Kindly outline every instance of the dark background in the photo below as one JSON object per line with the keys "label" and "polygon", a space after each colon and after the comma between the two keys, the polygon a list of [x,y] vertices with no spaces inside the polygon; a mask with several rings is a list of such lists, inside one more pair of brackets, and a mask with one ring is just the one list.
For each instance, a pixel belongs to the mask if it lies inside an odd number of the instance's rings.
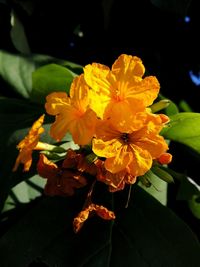
{"label": "dark background", "polygon": [[[157,77],[161,85],[161,93],[172,100],[178,105],[182,99],[187,101],[193,111],[200,112],[200,52],[199,30],[200,22],[200,14],[197,1],[178,0],[160,1],[141,0],[135,1],[121,0],[81,0],[65,1],[61,0],[51,1],[28,0],[14,1],[6,1],[0,0],[0,48],[13,53],[18,53],[10,37],[10,16],[11,10],[15,11],[23,25],[30,49],[32,53],[47,54],[83,65],[93,62],[98,62],[111,66],[114,61],[121,53],[125,53],[141,57],[148,73]],[[186,172],[199,184],[199,173],[197,167],[200,159],[190,153],[181,146],[172,144],[171,151],[174,156],[173,166],[176,171]],[[192,227],[200,238],[199,220],[194,218],[185,202],[174,201],[178,188],[174,185],[169,187],[169,206]],[[0,89],[3,95],[12,96],[4,85],[3,81],[0,81]],[[192,71],[196,84],[189,76]]]}
{"label": "dark background", "polygon": [[[60,0],[52,1],[27,0],[15,1],[6,1],[0,0],[0,48],[13,52],[17,52],[12,43],[10,36],[10,15],[11,9],[15,11],[24,26],[29,46],[32,53],[47,54],[61,58],[70,60],[84,65],[93,61],[111,65],[118,56],[122,53],[127,53],[132,55],[136,55],[141,57],[149,73],[157,76],[161,84],[161,92],[168,97],[175,101],[176,103],[183,99],[187,101],[194,111],[200,112],[199,98],[200,96],[200,86],[195,85],[192,81],[189,74],[190,70],[198,79],[200,68],[200,54],[199,52],[200,42],[198,37],[200,20],[198,1],[180,0],[158,1],[142,0],[138,1],[122,0],[98,0],[94,1],[90,0],[80,1],[81,0],[67,1]],[[185,21],[186,15],[190,19],[189,23]]]}

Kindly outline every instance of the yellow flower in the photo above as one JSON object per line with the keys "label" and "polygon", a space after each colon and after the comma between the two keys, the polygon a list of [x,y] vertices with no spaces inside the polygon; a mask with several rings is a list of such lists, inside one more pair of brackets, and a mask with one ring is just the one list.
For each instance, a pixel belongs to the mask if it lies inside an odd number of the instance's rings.
{"label": "yellow flower", "polygon": [[144,174],[151,168],[153,159],[159,158],[169,148],[165,141],[163,137],[159,135],[159,133],[163,126],[163,120],[162,116],[158,115],[151,114],[146,112],[136,114],[136,123],[140,118],[142,125],[137,123],[134,127],[134,121],[132,122],[133,126],[130,125],[130,129],[135,129],[131,131],[123,132],[117,126],[110,123],[110,120],[99,121],[97,125],[96,136],[93,141],[93,145],[92,148],[94,153],[99,156],[106,158],[105,163],[105,168],[110,172],[115,174],[125,170],[134,177],[139,176]]}
{"label": "yellow flower", "polygon": [[47,101],[45,105],[46,110],[48,114],[56,116],[56,120],[52,125],[50,131],[51,136],[58,141],[62,139],[68,131],[72,134],[73,139],[75,143],[80,145],[84,145],[88,144],[93,136],[95,129],[96,119],[96,115],[94,111],[89,108],[89,98],[88,93],[89,89],[84,80],[83,75],[79,75],[81,76],[75,78],[71,86],[70,91],[70,97],[68,97],[66,93],[62,92],[55,92],[48,95],[46,99]]}
{"label": "yellow flower", "polygon": [[32,151],[41,148],[39,148],[41,143],[39,141],[39,136],[44,132],[44,128],[42,126],[44,119],[44,115],[42,115],[32,126],[28,134],[17,146],[17,147],[19,150],[19,154],[16,160],[15,164],[13,168],[13,171],[16,171],[20,163],[24,164],[24,171],[28,171],[29,170],[32,163]]}
{"label": "yellow flower", "polygon": [[84,77],[86,82],[90,87],[90,106],[96,113],[98,117],[106,119],[106,118],[110,118],[113,124],[124,128],[128,124],[132,123],[135,112],[144,111],[146,107],[151,105],[157,96],[160,88],[159,83],[156,77],[150,76],[143,79],[142,76],[144,75],[145,69],[141,61],[138,57],[122,54],[114,63],[111,70],[106,66],[95,63],[87,65],[84,69]]}

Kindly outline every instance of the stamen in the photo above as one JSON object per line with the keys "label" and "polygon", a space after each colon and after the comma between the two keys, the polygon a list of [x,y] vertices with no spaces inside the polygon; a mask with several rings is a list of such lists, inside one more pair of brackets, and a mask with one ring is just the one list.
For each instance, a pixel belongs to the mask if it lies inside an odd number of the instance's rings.
{"label": "stamen", "polygon": [[123,142],[127,144],[128,142],[129,144],[129,134],[127,133],[122,133],[122,136],[121,134],[120,138]]}

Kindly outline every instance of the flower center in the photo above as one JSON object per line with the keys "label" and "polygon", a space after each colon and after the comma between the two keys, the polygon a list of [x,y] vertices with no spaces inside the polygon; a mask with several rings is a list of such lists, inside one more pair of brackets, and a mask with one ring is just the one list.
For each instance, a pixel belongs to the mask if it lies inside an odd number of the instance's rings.
{"label": "flower center", "polygon": [[120,141],[121,140],[124,142],[122,143],[128,144],[130,141],[129,134],[127,133],[122,133],[120,137]]}

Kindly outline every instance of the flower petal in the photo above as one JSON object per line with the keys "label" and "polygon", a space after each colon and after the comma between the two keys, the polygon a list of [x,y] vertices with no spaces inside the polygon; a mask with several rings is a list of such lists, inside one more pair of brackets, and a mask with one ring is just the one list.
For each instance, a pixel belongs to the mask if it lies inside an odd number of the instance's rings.
{"label": "flower petal", "polygon": [[93,152],[97,155],[101,157],[110,158],[115,156],[120,148],[121,148],[122,144],[117,139],[113,139],[108,141],[104,141],[100,139],[95,139],[97,138],[93,139],[92,148]]}
{"label": "flower petal", "polygon": [[105,220],[111,220],[115,219],[115,215],[114,212],[108,210],[108,209],[101,205],[97,205],[92,203],[90,205],[85,208],[80,212],[76,218],[74,218],[73,225],[73,227],[76,234],[79,230],[80,230],[83,225],[84,222],[88,219],[91,214],[95,212],[98,216]]}
{"label": "flower petal", "polygon": [[47,158],[44,154],[40,154],[39,160],[37,164],[37,171],[40,176],[44,178],[55,178],[57,175],[59,171],[58,166]]}
{"label": "flower petal", "polygon": [[122,146],[121,149],[118,150],[117,154],[115,154],[115,156],[111,158],[107,158],[105,162],[105,168],[112,173],[117,173],[126,169],[127,167],[131,162],[133,157],[132,156],[132,152],[131,154],[128,150],[128,146]]}
{"label": "flower petal", "polygon": [[72,135],[74,142],[79,145],[85,145],[89,144],[95,132],[96,122],[97,120],[96,115],[94,111],[90,109],[88,109],[82,116],[70,121],[69,124],[69,130]]}
{"label": "flower petal", "polygon": [[17,146],[18,150],[19,148],[19,153],[12,171],[16,171],[20,163],[24,164],[24,171],[28,171],[29,170],[32,163],[32,152],[37,145],[38,144],[40,135],[44,132],[44,128],[42,127],[42,123],[43,125],[45,115],[42,115],[38,120],[34,122],[31,128],[26,136]]}
{"label": "flower petal", "polygon": [[110,69],[106,66],[101,64],[94,63],[91,65],[87,65],[84,69],[84,79],[91,89],[89,94],[90,100],[90,106],[96,113],[98,117],[103,118],[103,115],[105,107],[106,107],[110,100],[110,93],[112,85],[112,81],[109,80]]}
{"label": "flower petal", "polygon": [[122,80],[122,79],[128,81],[126,80],[130,80],[134,77],[132,76],[137,76],[141,77],[144,75],[145,69],[142,63],[141,59],[135,56],[134,57],[129,55],[123,54],[118,57],[118,58],[114,63],[112,67],[112,73],[114,73],[117,78],[117,79]]}
{"label": "flower petal", "polygon": [[150,153],[146,150],[144,150],[138,146],[131,144],[133,145],[130,145],[132,152],[132,156],[133,154],[132,160],[128,167],[129,171],[132,176],[139,176],[143,175],[151,168],[152,164],[152,158]]}
{"label": "flower petal", "polygon": [[168,146],[164,138],[161,136],[151,134],[147,136],[149,137],[142,137],[137,141],[134,144],[138,146],[144,150],[148,151],[151,155],[152,158],[155,159],[159,157],[168,150]]}
{"label": "flower petal", "polygon": [[65,112],[63,112],[56,116],[56,118],[55,122],[51,125],[50,132],[51,137],[58,141],[62,140],[62,139],[66,134],[69,130],[69,126],[72,121],[75,120],[75,116],[74,115],[75,111],[71,106],[71,110],[69,110]]}
{"label": "flower petal", "polygon": [[76,107],[76,109],[83,112],[87,109],[89,102],[88,94],[89,92],[89,88],[84,79],[83,73],[82,75],[75,77],[71,85],[70,90],[70,97],[74,107]]}
{"label": "flower petal", "polygon": [[158,95],[160,87],[159,83],[156,77],[152,76],[149,76],[145,78],[137,83],[134,81],[132,84],[130,80],[129,84],[127,86],[127,91],[126,98],[129,102],[132,107],[133,107],[133,112],[142,102],[142,105],[144,108],[150,106],[156,98]]}
{"label": "flower petal", "polygon": [[51,115],[56,115],[60,113],[65,109],[70,107],[70,100],[66,93],[64,92],[54,92],[50,94],[46,97],[46,101],[45,108],[47,113]]}

